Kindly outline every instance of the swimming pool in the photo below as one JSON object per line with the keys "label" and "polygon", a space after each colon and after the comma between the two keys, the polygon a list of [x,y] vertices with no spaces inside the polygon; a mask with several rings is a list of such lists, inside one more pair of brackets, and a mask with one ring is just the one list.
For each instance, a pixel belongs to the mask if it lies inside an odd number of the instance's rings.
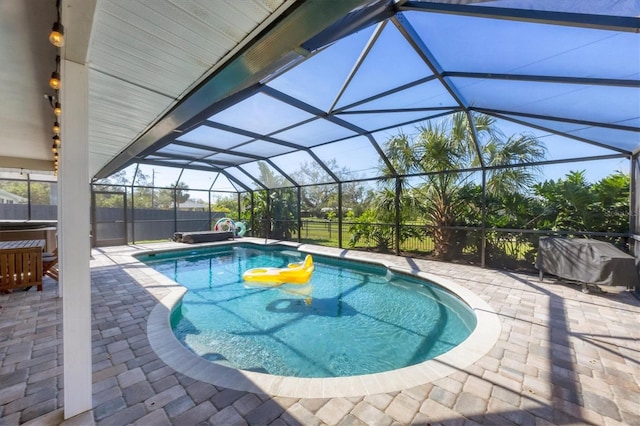
{"label": "swimming pool", "polygon": [[247,286],[241,279],[242,272],[250,268],[264,266],[280,267],[301,259],[303,253],[287,247],[264,247],[248,244],[235,244],[211,248],[141,256],[140,260],[188,289],[179,308],[173,310],[172,323],[177,338],[195,353],[206,359],[223,365],[248,371],[295,377],[339,377],[383,372],[421,363],[448,351],[466,339],[476,326],[476,317],[466,304],[444,289],[407,274],[389,272],[386,267],[314,255],[316,270],[308,285],[285,285],[277,287]]}

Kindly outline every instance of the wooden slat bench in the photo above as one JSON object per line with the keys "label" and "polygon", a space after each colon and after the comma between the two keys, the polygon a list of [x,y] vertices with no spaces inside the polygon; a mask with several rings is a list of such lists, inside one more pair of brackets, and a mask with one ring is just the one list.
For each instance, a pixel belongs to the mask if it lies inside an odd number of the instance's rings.
{"label": "wooden slat bench", "polygon": [[16,289],[32,287],[37,286],[38,291],[42,291],[42,254],[45,244],[45,240],[23,240],[19,241],[14,241],[0,242],[0,292],[4,293],[8,293]]}

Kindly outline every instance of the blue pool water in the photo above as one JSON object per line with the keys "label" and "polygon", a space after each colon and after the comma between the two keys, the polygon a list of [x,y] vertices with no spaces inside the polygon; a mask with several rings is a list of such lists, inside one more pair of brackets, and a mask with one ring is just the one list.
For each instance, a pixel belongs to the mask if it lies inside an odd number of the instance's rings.
{"label": "blue pool water", "polygon": [[278,286],[249,285],[242,280],[242,272],[257,267],[285,267],[288,263],[302,260],[305,254],[290,249],[244,244],[142,256],[140,260],[188,289],[179,308],[174,311],[172,324],[176,337],[195,353],[209,360],[236,368],[279,375],[302,377],[337,377],[382,372],[420,363],[448,351],[466,339],[476,325],[475,314],[455,296],[435,285],[408,275],[391,273],[385,267],[314,255],[315,271],[309,283],[304,285],[287,284]]}

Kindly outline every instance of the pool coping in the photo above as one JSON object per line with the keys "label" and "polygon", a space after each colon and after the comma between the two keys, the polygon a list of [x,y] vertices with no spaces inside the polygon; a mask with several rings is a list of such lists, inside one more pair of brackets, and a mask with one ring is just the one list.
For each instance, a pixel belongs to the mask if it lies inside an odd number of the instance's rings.
{"label": "pool coping", "polygon": [[[240,391],[246,391],[283,397],[312,398],[353,397],[400,391],[422,385],[447,376],[474,363],[486,354],[495,346],[501,332],[501,326],[498,316],[490,306],[476,294],[452,281],[415,268],[405,268],[397,265],[395,261],[403,258],[397,256],[287,242],[250,238],[221,243],[201,244],[197,248],[243,243],[262,245],[282,245],[307,253],[382,265],[393,271],[424,278],[448,290],[467,304],[477,317],[477,326],[467,339],[451,350],[432,359],[415,365],[380,373],[334,378],[304,378],[274,375],[236,369],[211,362],[197,355],[182,345],[174,335],[170,323],[171,313],[179,304],[187,290],[183,287],[144,264],[132,255],[128,263],[152,280],[155,285],[163,285],[167,291],[150,313],[147,323],[147,334],[151,347],[161,360],[176,371],[194,379],[217,386]],[[135,255],[181,250],[194,250],[193,246],[183,248],[175,248],[139,251]]]}

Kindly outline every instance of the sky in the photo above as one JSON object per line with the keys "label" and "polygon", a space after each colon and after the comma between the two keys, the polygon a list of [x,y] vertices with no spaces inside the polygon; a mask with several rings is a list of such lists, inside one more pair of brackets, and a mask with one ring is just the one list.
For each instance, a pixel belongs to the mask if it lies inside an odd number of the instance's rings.
{"label": "sky", "polygon": [[[432,68],[393,24],[389,23],[377,33],[377,26],[366,28],[312,55],[285,73],[263,81],[266,87],[308,104],[314,109],[305,111],[266,92],[257,94],[209,117],[208,121],[260,134],[269,134],[275,138],[308,147],[325,163],[335,161],[339,168],[355,170],[354,177],[373,177],[378,165],[378,156],[366,137],[356,135],[353,130],[316,117],[314,111],[334,114],[338,118],[372,133],[380,144],[401,130],[408,134],[415,133],[415,123],[383,130],[379,129],[401,122],[409,122],[458,107],[458,99],[466,107],[513,112],[517,115],[500,114],[517,121],[528,121],[535,127],[546,127],[582,138],[591,138],[595,143],[589,144],[503,119],[498,120],[498,127],[507,135],[525,132],[535,135],[546,147],[548,160],[610,155],[619,151],[603,148],[608,145],[630,152],[640,145],[639,132],[608,127],[596,128],[584,122],[601,122],[632,127],[640,127],[640,98],[638,85],[583,84],[561,80],[566,77],[600,81],[637,81],[640,77],[640,61],[635,60],[640,50],[640,37],[632,33],[502,20],[489,20],[469,16],[408,12],[403,17],[427,48]],[[224,149],[234,146],[240,153],[273,156],[273,162],[292,175],[310,158],[308,154],[290,154],[290,148],[263,141],[239,146],[251,138],[207,126],[201,126],[180,136],[178,140]],[[629,160],[613,159],[542,167],[545,179],[560,179],[572,170],[584,170],[588,181],[595,182],[616,171],[629,172]],[[560,0],[556,2],[531,2],[531,7],[549,7],[564,11],[576,11],[577,7],[595,13],[615,13],[625,16],[639,16],[640,2],[580,2]],[[154,176],[156,186],[168,186],[177,180],[179,169],[142,166],[145,174]],[[208,189],[217,177],[199,172],[188,172],[181,179],[190,187]],[[530,76],[534,78],[482,78],[483,73]],[[223,190],[233,189],[225,178],[217,178],[214,187]],[[251,181],[239,170],[231,170],[234,175],[251,187]],[[513,0],[480,3],[486,6],[509,6]],[[442,79],[434,77],[433,68],[454,74]],[[389,90],[423,81],[403,91],[384,95]],[[166,149],[189,154],[187,148],[170,144]],[[543,120],[542,116],[561,116],[564,121]],[[239,157],[217,155],[220,160],[237,161]],[[316,145],[339,139],[345,140],[321,146]],[[443,80],[453,89],[444,88]],[[598,8],[608,3],[606,11]],[[366,44],[375,39],[369,50]],[[255,163],[248,169],[257,170]]]}

